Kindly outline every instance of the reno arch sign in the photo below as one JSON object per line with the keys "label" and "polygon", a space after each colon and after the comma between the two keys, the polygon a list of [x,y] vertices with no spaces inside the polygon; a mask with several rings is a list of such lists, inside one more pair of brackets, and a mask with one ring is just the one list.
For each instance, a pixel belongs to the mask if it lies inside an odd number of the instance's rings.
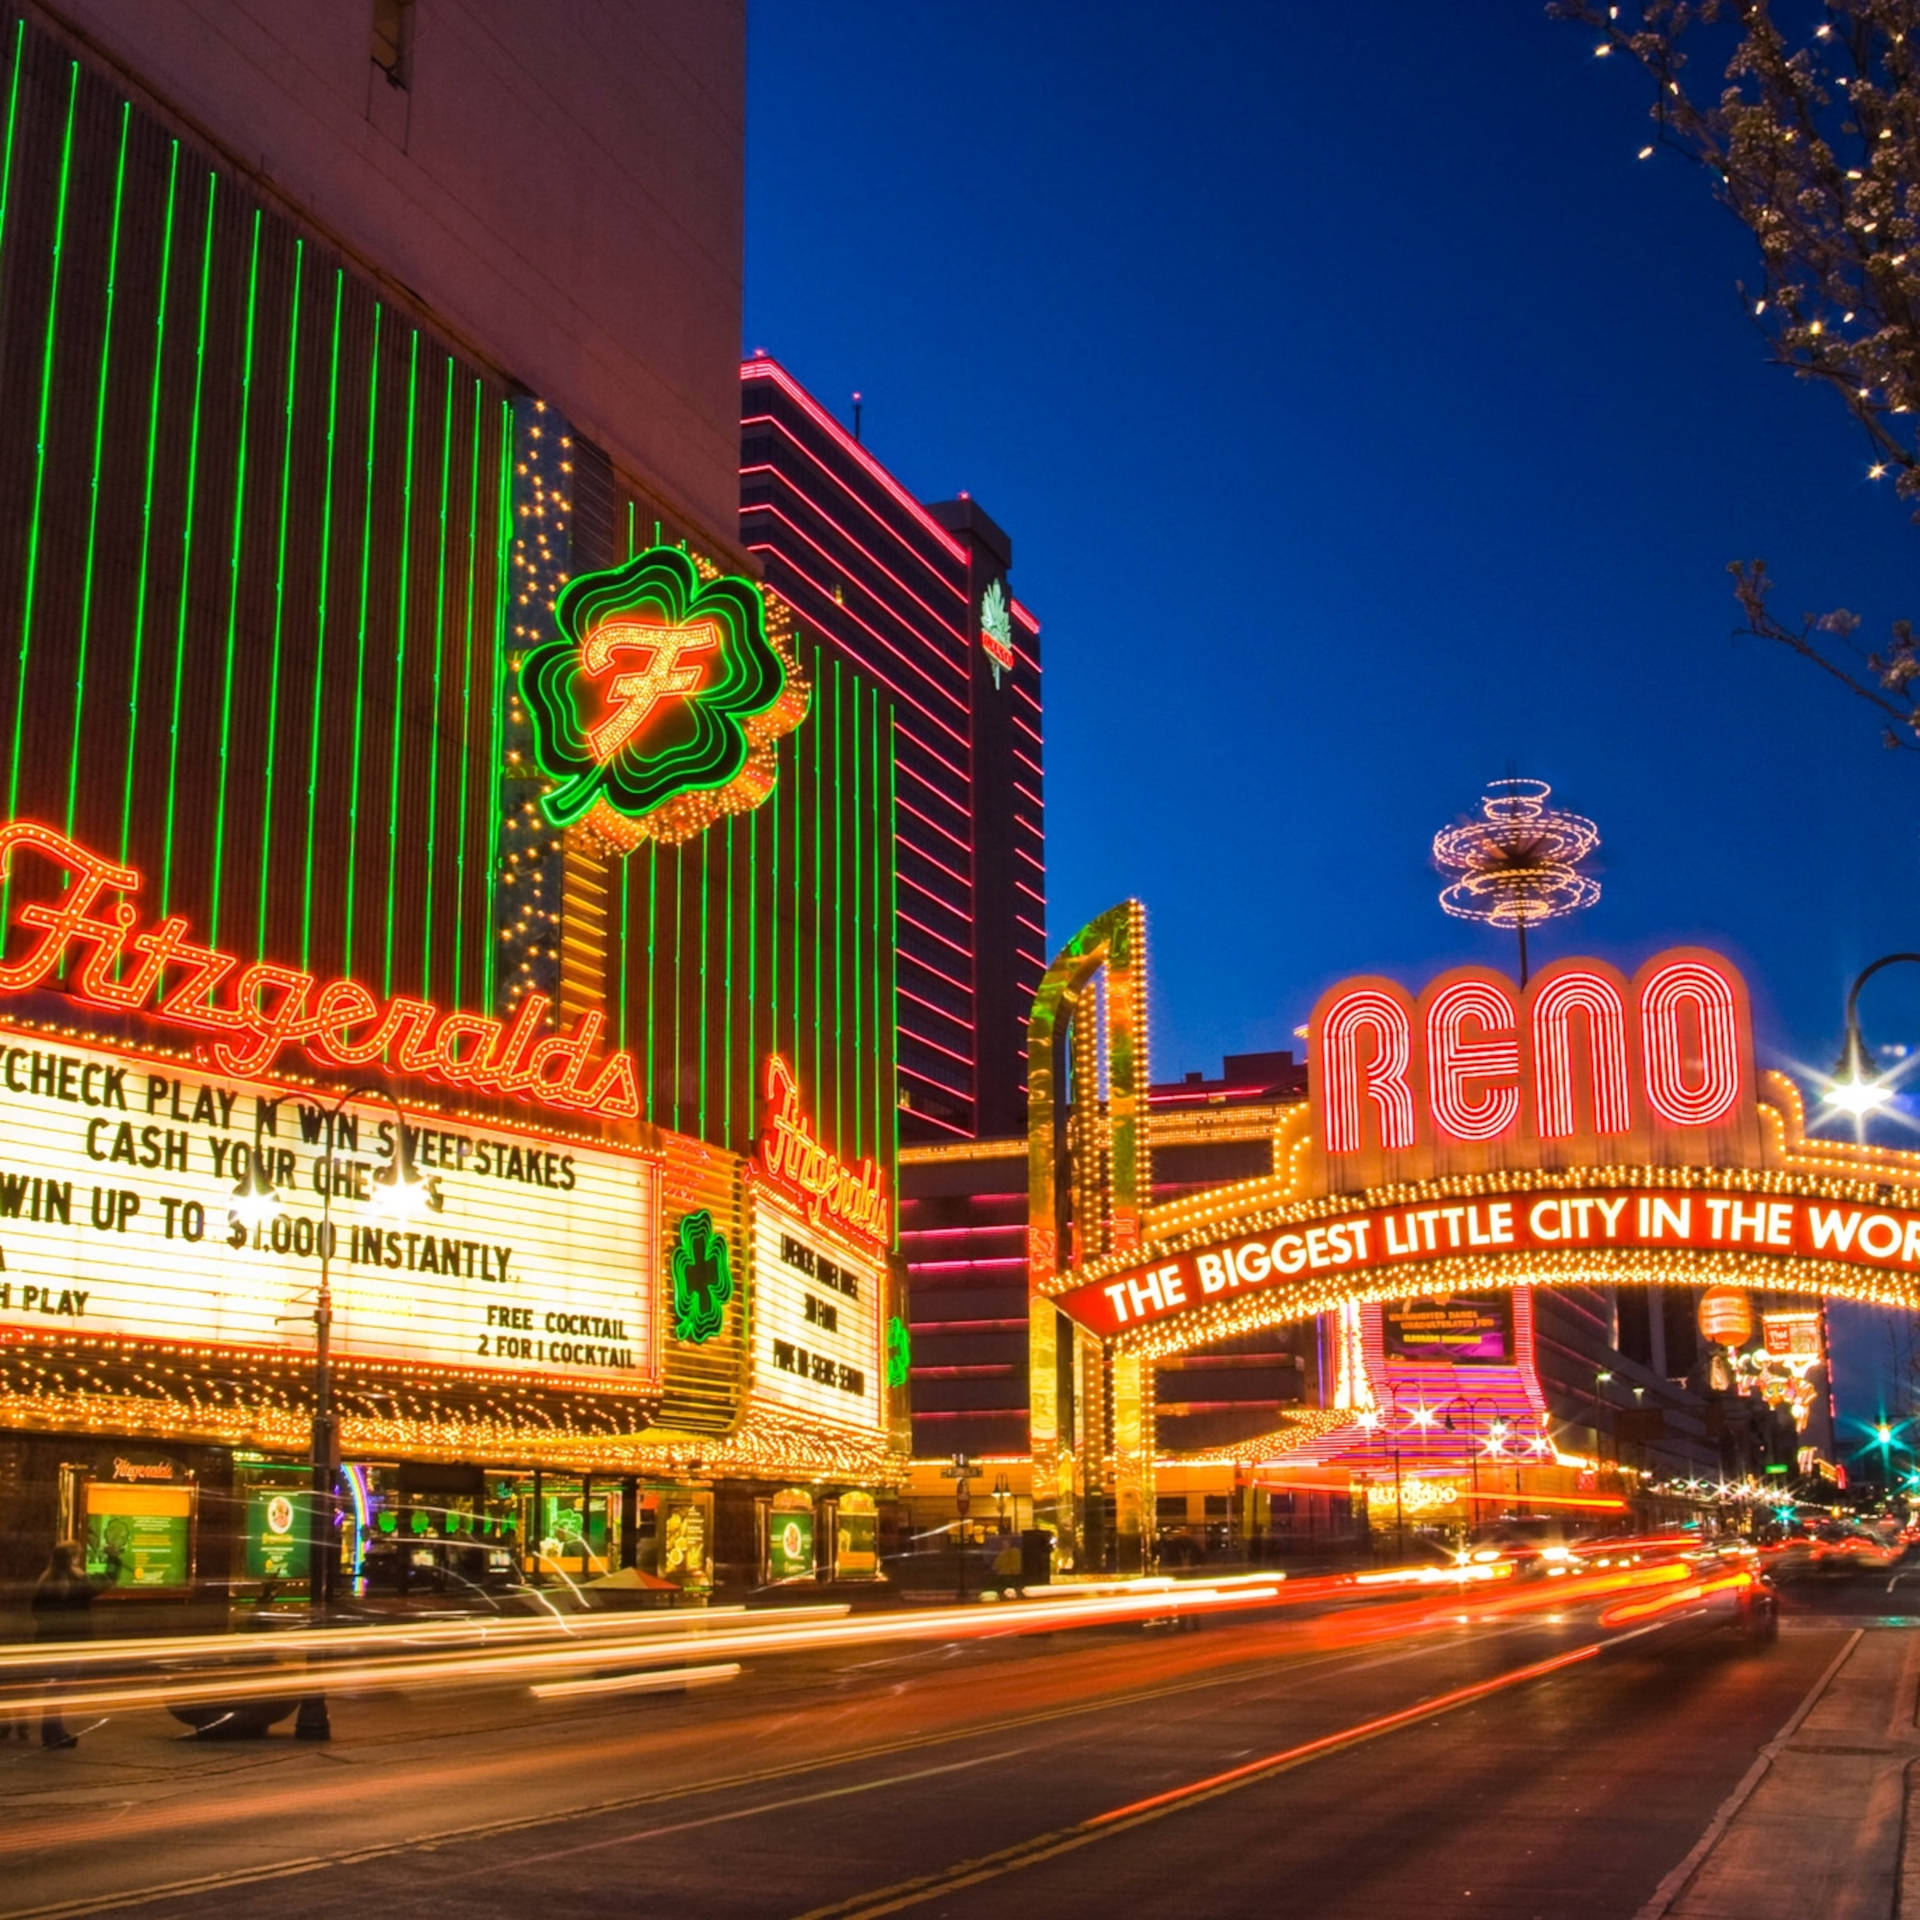
{"label": "reno arch sign", "polygon": [[1520,989],[1498,971],[1474,966],[1443,973],[1416,998],[1389,978],[1365,977],[1344,981],[1321,996],[1309,1028],[1312,1167],[1322,1192],[1350,1192],[1457,1172],[1617,1165],[1757,1165],[1760,1146],[1749,1002],[1742,975],[1724,957],[1701,949],[1672,949],[1652,957],[1629,979],[1604,962],[1585,958],[1557,961]]}

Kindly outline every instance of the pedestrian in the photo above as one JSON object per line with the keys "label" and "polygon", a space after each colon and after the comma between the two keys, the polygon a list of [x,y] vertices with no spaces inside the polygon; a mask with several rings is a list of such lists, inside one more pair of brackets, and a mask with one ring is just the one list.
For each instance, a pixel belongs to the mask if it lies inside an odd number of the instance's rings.
{"label": "pedestrian", "polygon": [[[94,1589],[85,1572],[79,1546],[63,1542],[52,1549],[48,1566],[38,1581],[30,1603],[37,1641],[72,1642],[90,1638]],[[42,1747],[49,1750],[76,1747],[78,1737],[67,1730],[57,1700],[49,1697],[42,1713],[41,1732]],[[49,1673],[44,1684],[52,1688],[62,1676]]]}

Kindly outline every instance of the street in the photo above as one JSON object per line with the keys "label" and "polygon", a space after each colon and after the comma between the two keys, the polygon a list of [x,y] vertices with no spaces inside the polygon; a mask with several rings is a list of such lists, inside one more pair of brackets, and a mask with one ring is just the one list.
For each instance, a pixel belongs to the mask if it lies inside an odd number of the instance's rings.
{"label": "street", "polygon": [[1027,1912],[1255,1913],[1298,1898],[1319,1915],[1381,1915],[1438,1910],[1550,1916],[1632,1916],[1695,1844],[1735,1785],[1852,1643],[1855,1601],[1900,1605],[1878,1579],[1795,1594],[1779,1640],[1760,1648],[1691,1615],[1610,1642],[1580,1610],[1503,1612],[1469,1596],[1328,1603],[1206,1621],[1198,1632],[1132,1624],[1044,1634],[788,1654],[751,1662],[734,1682],[683,1693],[536,1701],[523,1689],[335,1698],[332,1744],[195,1742],[151,1710],[110,1718],[67,1753],[4,1745],[6,1915],[145,1913],[449,1913],[558,1904],[572,1915],[662,1911],[723,1915]]}

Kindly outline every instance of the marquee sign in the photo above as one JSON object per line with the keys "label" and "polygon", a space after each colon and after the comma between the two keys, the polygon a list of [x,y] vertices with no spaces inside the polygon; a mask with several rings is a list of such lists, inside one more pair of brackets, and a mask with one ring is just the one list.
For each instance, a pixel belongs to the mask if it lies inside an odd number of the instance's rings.
{"label": "marquee sign", "polygon": [[883,1315],[887,1268],[878,1254],[849,1245],[764,1193],[756,1195],[754,1210],[753,1378],[755,1398],[809,1418],[876,1431],[886,1425],[882,1385],[887,1371]]}
{"label": "marquee sign", "polygon": [[[657,1383],[655,1297],[647,1252],[656,1242],[658,1167],[646,1156],[493,1124],[399,1119],[386,1101],[349,1102],[335,1124],[330,1155],[327,1110],[305,1094],[251,1079],[204,1074],[174,1061],[0,1026],[0,1341],[60,1335],[136,1341],[175,1348],[311,1353],[313,1298],[324,1250],[334,1302],[333,1347],[340,1359],[609,1391],[640,1391]],[[381,1175],[393,1167],[401,1124],[425,1184],[419,1213],[402,1221],[380,1211]],[[236,1188],[250,1173],[278,1196],[271,1217],[249,1228],[230,1219]]]}
{"label": "marquee sign", "polygon": [[752,810],[772,791],[775,741],[794,728],[805,713],[806,691],[797,663],[769,627],[765,599],[753,581],[727,576],[703,580],[691,557],[677,547],[656,546],[613,569],[576,576],[559,592],[554,611],[559,635],[531,649],[520,670],[540,768],[557,783],[542,803],[556,826],[583,822],[610,846],[624,851],[649,838],[669,842],[686,839],[726,813]]}
{"label": "marquee sign", "polygon": [[36,936],[17,959],[0,948],[0,995],[25,993],[60,980],[72,998],[114,1014],[143,1013],[209,1042],[207,1051],[220,1072],[239,1077],[268,1073],[291,1047],[328,1069],[380,1066],[400,1075],[434,1080],[463,1092],[504,1096],[604,1119],[633,1119],[641,1110],[634,1064],[628,1052],[595,1055],[605,1016],[590,1010],[563,1036],[545,1032],[551,1002],[542,994],[527,995],[508,1023],[475,1013],[442,1011],[427,1001],[399,996],[383,1002],[362,984],[261,961],[243,965],[237,955],[192,943],[184,917],[174,915],[143,928],[132,898],[143,886],[142,875],[36,822],[0,823],[0,872],[16,898],[51,879],[54,897],[30,897],[14,908],[12,927]]}
{"label": "marquee sign", "polygon": [[1153,1325],[1200,1306],[1248,1293],[1372,1270],[1406,1271],[1402,1294],[1419,1292],[1422,1266],[1463,1256],[1538,1253],[1714,1252],[1768,1255],[1920,1277],[1920,1211],[1748,1192],[1673,1186],[1523,1193],[1372,1208],[1237,1235],[1210,1246],[1171,1252],[1136,1267],[1073,1287],[1055,1296],[1055,1304],[1097,1334],[1109,1336]]}
{"label": "marquee sign", "polygon": [[1750,1014],[1745,983],[1730,962],[1710,952],[1679,948],[1654,956],[1629,981],[1602,961],[1570,958],[1543,969],[1522,991],[1497,971],[1473,966],[1443,974],[1416,999],[1395,981],[1371,976],[1344,982],[1323,994],[1310,1022],[1311,1108],[1317,1172],[1329,1192],[1493,1167],[1758,1163],[1759,1144]]}

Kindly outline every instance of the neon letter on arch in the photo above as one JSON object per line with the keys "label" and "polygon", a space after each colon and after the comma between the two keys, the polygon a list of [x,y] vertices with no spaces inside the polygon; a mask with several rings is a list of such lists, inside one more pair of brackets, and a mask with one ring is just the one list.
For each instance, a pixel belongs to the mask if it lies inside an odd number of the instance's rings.
{"label": "neon letter on arch", "polygon": [[1393,996],[1367,987],[1346,993],[1327,1008],[1320,1029],[1320,1060],[1327,1152],[1356,1153],[1364,1146],[1361,1112],[1362,1072],[1359,1060],[1359,1034],[1369,1032],[1373,1040],[1373,1055],[1365,1070],[1364,1094],[1377,1108],[1381,1147],[1390,1150],[1412,1147],[1415,1133],[1414,1104],[1407,1077],[1411,1050],[1411,1028],[1406,1009]]}
{"label": "neon letter on arch", "polygon": [[[1486,980],[1464,980],[1445,988],[1431,1000],[1426,1016],[1429,1101],[1436,1131],[1461,1142],[1493,1142],[1513,1133],[1519,1116],[1517,1011],[1510,993]],[[1471,1018],[1491,1037],[1473,1042],[1462,1039],[1462,1024]],[[1475,1097],[1468,1097],[1469,1081],[1504,1081],[1510,1083],[1487,1087]]]}
{"label": "neon letter on arch", "polygon": [[1577,1010],[1586,1016],[1595,1134],[1604,1137],[1627,1133],[1631,1125],[1625,1009],[1620,988],[1605,974],[1569,968],[1540,985],[1532,1004],[1532,1032],[1537,1134],[1544,1139],[1567,1138],[1577,1130],[1569,1026],[1570,1015]]}
{"label": "neon letter on arch", "polygon": [[[1640,1007],[1648,1105],[1657,1121],[1676,1127],[1711,1125],[1727,1118],[1738,1105],[1743,1091],[1738,1017],[1733,987],[1720,971],[1696,960],[1677,960],[1648,975],[1641,989]],[[1696,1014],[1699,1041],[1698,1082],[1688,1085],[1689,1062],[1682,1047],[1679,1010],[1690,1005]]]}

